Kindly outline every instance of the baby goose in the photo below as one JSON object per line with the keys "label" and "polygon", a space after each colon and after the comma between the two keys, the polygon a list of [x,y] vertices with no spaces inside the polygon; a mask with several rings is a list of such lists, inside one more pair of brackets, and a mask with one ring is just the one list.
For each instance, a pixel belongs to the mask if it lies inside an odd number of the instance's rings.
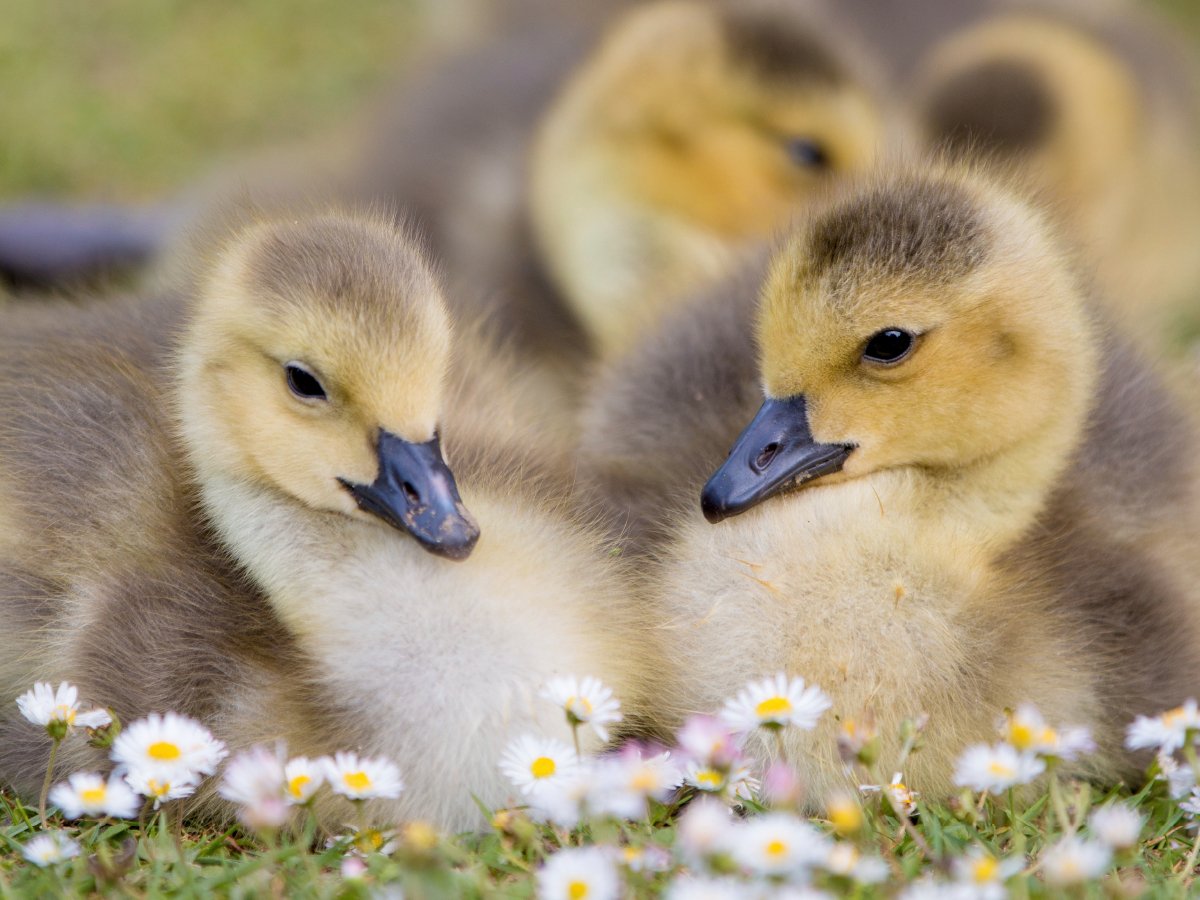
{"label": "baby goose", "polygon": [[[873,710],[890,754],[901,719],[925,710],[933,714],[927,748],[909,761],[906,782],[935,793],[949,790],[954,759],[968,742],[991,740],[1002,709],[1032,700],[1051,720],[1089,726],[1101,749],[1079,771],[1108,779],[1134,777],[1141,768],[1122,749],[1122,728],[1138,712],[1167,708],[1200,688],[1194,541],[1198,532],[1194,438],[1185,419],[1145,365],[1099,323],[1043,216],[980,175],[939,168],[875,176],[816,207],[769,265],[751,340],[751,291],[735,285],[728,303],[709,301],[687,310],[597,386],[584,455],[642,484],[680,459],[681,474],[664,476],[692,511],[677,514],[646,565],[656,612],[669,627],[680,688],[676,711],[713,711],[748,680],[783,670],[821,684],[835,704],[816,731],[789,735],[788,752],[818,803],[843,777],[834,742],[835,721]],[[729,436],[749,419],[723,420],[753,404],[762,406],[737,439],[720,446],[707,432]],[[654,423],[601,437],[598,422],[619,428],[643,417]],[[657,376],[675,370],[683,374],[660,389]],[[699,492],[705,454],[711,477]]]}
{"label": "baby goose", "polygon": [[[197,717],[235,749],[285,738],[292,753],[312,755],[345,749],[392,758],[408,783],[398,802],[375,804],[380,822],[418,816],[454,831],[482,824],[470,791],[498,806],[513,792],[496,765],[509,740],[529,731],[571,740],[562,713],[537,695],[552,674],[593,674],[612,686],[636,719],[648,640],[610,558],[596,551],[594,535],[564,512],[554,473],[512,414],[500,362],[485,368],[475,347],[467,376],[451,366],[451,332],[437,282],[409,238],[381,218],[332,213],[305,213],[277,218],[246,217],[215,232],[183,285],[169,296],[68,307],[5,308],[0,338],[0,647],[4,706],[34,679],[69,680],[92,702],[112,705],[123,720],[166,709]],[[0,728],[0,777],[30,794],[46,761],[45,735],[8,713]],[[103,765],[103,758],[69,741],[61,770]],[[330,798],[319,812],[331,827],[348,810]],[[221,801],[209,795],[205,810],[222,815]]]}
{"label": "baby goose", "polygon": [[1127,11],[1072,20],[1048,14],[1019,13],[988,19],[953,36],[932,51],[917,79],[918,103],[926,139],[933,145],[996,159],[1058,201],[1071,234],[1092,259],[1099,278],[1125,321],[1158,342],[1183,303],[1191,303],[1200,281],[1200,124],[1197,120],[1196,72],[1176,43]]}
{"label": "baby goose", "polygon": [[529,202],[534,234],[549,274],[604,354],[619,351],[670,307],[673,298],[728,272],[743,249],[767,237],[787,219],[795,205],[835,174],[852,171],[872,160],[889,127],[864,63],[843,50],[836,34],[801,7],[771,3],[725,4],[684,0],[665,0],[636,8],[616,23],[602,44],[574,74],[544,118],[533,149]]}

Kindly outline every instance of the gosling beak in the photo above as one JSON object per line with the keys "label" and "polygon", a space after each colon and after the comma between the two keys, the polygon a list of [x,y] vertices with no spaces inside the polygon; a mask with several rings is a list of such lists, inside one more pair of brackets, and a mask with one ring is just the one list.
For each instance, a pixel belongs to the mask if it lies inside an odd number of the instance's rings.
{"label": "gosling beak", "polygon": [[408,442],[386,431],[380,431],[377,449],[379,468],[376,480],[370,485],[357,484],[344,479],[338,479],[355,499],[360,509],[411,535],[429,552],[454,560],[462,560],[469,556],[479,536],[479,526],[460,500],[453,474],[443,460],[438,438],[419,444]]}
{"label": "gosling beak", "polygon": [[783,400],[766,400],[753,420],[737,439],[728,459],[706,483],[701,496],[701,507],[706,519],[715,524],[728,517],[739,514],[783,491],[839,471],[854,448],[849,445],[816,443],[813,439],[807,419],[805,396],[799,395]]}

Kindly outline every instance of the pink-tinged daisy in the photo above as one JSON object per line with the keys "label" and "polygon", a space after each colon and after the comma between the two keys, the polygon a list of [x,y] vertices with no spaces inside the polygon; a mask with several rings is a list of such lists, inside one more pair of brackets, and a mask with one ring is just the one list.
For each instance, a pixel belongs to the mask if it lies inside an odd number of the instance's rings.
{"label": "pink-tinged daisy", "polygon": [[1193,740],[1200,729],[1200,712],[1194,699],[1189,699],[1181,706],[1163,713],[1156,717],[1137,716],[1134,722],[1127,729],[1126,746],[1131,749],[1153,748],[1164,754],[1170,754],[1183,747],[1190,732]]}
{"label": "pink-tinged daisy", "polygon": [[953,779],[956,785],[969,787],[976,791],[1002,792],[1013,786],[1031,782],[1046,769],[1046,763],[1033,753],[1020,753],[1008,743],[999,743],[993,746],[982,744],[971,746],[959,758]]}
{"label": "pink-tinged daisy", "polygon": [[676,846],[688,862],[696,864],[712,855],[729,851],[734,830],[734,821],[729,807],[723,803],[702,795],[692,800],[681,815],[676,826],[677,840]]}
{"label": "pink-tinged daisy", "polygon": [[142,803],[140,799],[122,778],[114,776],[107,779],[96,773],[77,773],[70,775],[67,782],[56,785],[49,794],[50,801],[61,810],[66,819],[76,819],[86,816],[96,817],[107,816],[118,818],[131,818],[137,815]]}
{"label": "pink-tinged daisy", "polygon": [[814,730],[821,715],[833,705],[831,699],[816,685],[806,687],[804,679],[798,677],[790,679],[781,671],[775,677],[749,683],[735,698],[726,701],[721,717],[732,730],[741,734],[759,727],[775,729],[790,725],[805,730]]}
{"label": "pink-tinged daisy", "polygon": [[384,757],[360,759],[355,753],[338,751],[333,758],[323,757],[320,762],[326,778],[333,792],[353,800],[382,799],[397,799],[404,788],[399,769]]}
{"label": "pink-tinged daisy", "polygon": [[704,768],[729,769],[738,763],[742,756],[742,748],[736,736],[724,722],[715,717],[703,715],[692,715],[676,735],[678,745],[684,754]]}
{"label": "pink-tinged daisy", "polygon": [[550,700],[563,709],[572,728],[582,724],[589,724],[601,741],[608,742],[610,736],[607,726],[621,721],[620,702],[612,697],[613,692],[596,678],[588,676],[579,681],[575,676],[551,677],[539,695]]}
{"label": "pink-tinged daisy", "polygon": [[663,802],[682,781],[682,772],[669,753],[663,752],[651,755],[636,744],[629,744],[618,754],[596,761],[594,789],[589,796],[589,804],[593,812],[602,815],[606,814],[633,820],[645,818],[648,813],[648,798]]}
{"label": "pink-tinged daisy", "polygon": [[239,820],[252,828],[275,828],[286,824],[289,812],[284,796],[284,769],[280,754],[271,752],[260,746],[255,746],[249,751],[233,758],[227,766],[218,793],[224,798],[239,805]]}

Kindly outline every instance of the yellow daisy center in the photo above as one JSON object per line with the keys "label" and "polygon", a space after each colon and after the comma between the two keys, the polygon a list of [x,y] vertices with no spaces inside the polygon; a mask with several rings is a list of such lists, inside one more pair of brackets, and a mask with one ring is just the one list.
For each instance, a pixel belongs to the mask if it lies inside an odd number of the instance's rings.
{"label": "yellow daisy center", "polygon": [[630,846],[626,846],[623,851],[623,858],[626,863],[636,862],[641,857],[641,851],[637,848]]}
{"label": "yellow daisy center", "polygon": [[105,800],[106,790],[103,786],[98,788],[87,789],[80,792],[80,798],[87,804],[96,804],[101,803]]}
{"label": "yellow daisy center", "polygon": [[301,797],[305,786],[311,782],[311,778],[304,774],[299,774],[291,779],[288,783],[288,790],[291,795],[297,797]]}
{"label": "yellow daisy center", "polygon": [[568,882],[567,891],[567,896],[572,900],[583,900],[589,893],[589,887],[587,883],[579,880]]}
{"label": "yellow daisy center", "polygon": [[1184,707],[1180,707],[1163,713],[1162,718],[1164,725],[1168,727],[1173,727],[1185,717]]}
{"label": "yellow daisy center", "polygon": [[768,857],[777,858],[785,855],[787,851],[787,847],[785,843],[779,840],[774,840],[767,844],[765,850]]}
{"label": "yellow daisy center", "polygon": [[150,758],[158,760],[173,760],[178,759],[181,755],[181,751],[177,745],[166,741],[160,741],[150,745],[147,749],[147,754]]}
{"label": "yellow daisy center", "polygon": [[755,707],[755,714],[761,718],[767,718],[792,711],[792,705],[786,697],[775,696],[762,701]]}
{"label": "yellow daisy center", "polygon": [[164,796],[170,791],[171,787],[169,782],[159,782],[151,778],[147,783],[148,788],[155,797],[160,797]]}
{"label": "yellow daisy center", "polygon": [[74,721],[75,716],[75,712],[69,705],[59,705],[54,708],[52,712],[52,719],[70,724]]}
{"label": "yellow daisy center", "polygon": [[556,771],[556,764],[554,760],[548,757],[539,757],[531,763],[530,771],[535,778],[544,778],[552,776]]}
{"label": "yellow daisy center", "polygon": [[636,790],[645,792],[654,789],[658,784],[653,772],[644,768],[639,770],[637,774],[630,780],[630,787]]}
{"label": "yellow daisy center", "polygon": [[347,772],[343,777],[344,783],[353,790],[360,791],[369,788],[371,784],[369,776],[363,771]]}
{"label": "yellow daisy center", "polygon": [[580,697],[571,697],[567,703],[567,707],[577,714],[587,715],[593,713],[593,706],[586,698]]}
{"label": "yellow daisy center", "polygon": [[1003,777],[1011,777],[1014,773],[1012,768],[997,761],[993,761],[989,765],[988,769],[991,774]]}
{"label": "yellow daisy center", "polygon": [[721,773],[715,770],[710,769],[698,771],[695,776],[695,780],[701,788],[711,790],[716,790],[723,784],[723,778]]}
{"label": "yellow daisy center", "polygon": [[1011,721],[1008,736],[1011,744],[1018,750],[1025,750],[1032,746],[1034,739],[1033,729],[1028,724]]}
{"label": "yellow daisy center", "polygon": [[990,857],[984,857],[977,860],[972,867],[973,880],[977,883],[985,883],[995,880],[998,873],[999,865],[998,861],[994,858]]}

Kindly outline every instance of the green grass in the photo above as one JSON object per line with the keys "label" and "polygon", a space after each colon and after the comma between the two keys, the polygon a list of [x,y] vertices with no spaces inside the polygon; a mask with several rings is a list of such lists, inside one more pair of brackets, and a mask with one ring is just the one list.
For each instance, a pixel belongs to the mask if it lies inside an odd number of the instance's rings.
{"label": "green grass", "polygon": [[329,130],[342,123],[411,50],[423,20],[416,0],[5,0],[0,2],[0,197],[76,195],[126,200],[156,198],[207,172],[222,159],[244,150]]}
{"label": "green grass", "polygon": [[[178,847],[167,814],[142,829],[132,823],[103,824],[91,820],[68,828],[85,852],[73,861],[42,869],[19,860],[20,846],[36,828],[37,810],[20,807],[11,797],[0,797],[7,818],[0,830],[0,898],[30,900],[51,896],[153,898],[387,898],[399,886],[406,898],[526,898],[534,893],[534,872],[547,856],[562,847],[596,843],[637,847],[651,843],[670,851],[675,844],[674,809],[653,804],[651,820],[633,823],[603,820],[569,832],[536,825],[519,813],[504,816],[503,827],[489,834],[434,838],[423,826],[400,832],[386,856],[371,849],[381,841],[377,832],[360,842],[367,869],[360,877],[343,876],[342,863],[355,845],[348,836],[323,849],[287,833],[266,843],[234,827],[225,831],[186,829]],[[967,794],[948,804],[922,801],[910,832],[891,811],[869,806],[866,826],[857,834],[838,839],[885,859],[891,874],[885,883],[859,886],[843,876],[817,875],[816,884],[838,896],[871,900],[895,897],[903,885],[928,875],[946,880],[949,863],[973,848],[983,848],[999,858],[1024,856],[1027,868],[1007,881],[1008,896],[1020,898],[1181,898],[1194,894],[1193,878],[1183,872],[1194,838],[1186,829],[1183,815],[1159,782],[1152,782],[1130,800],[1148,817],[1140,846],[1120,856],[1103,878],[1068,888],[1047,887],[1038,870],[1043,849],[1064,832],[1048,793],[1019,802],[1015,830],[1006,803]],[[1071,781],[1062,790],[1070,828],[1085,822],[1089,808],[1126,793],[1116,788],[1108,793]],[[668,872],[624,872],[626,898],[656,898],[681,868],[676,862]],[[819,827],[832,834],[828,821],[814,820]],[[733,868],[718,857],[716,871]]]}

